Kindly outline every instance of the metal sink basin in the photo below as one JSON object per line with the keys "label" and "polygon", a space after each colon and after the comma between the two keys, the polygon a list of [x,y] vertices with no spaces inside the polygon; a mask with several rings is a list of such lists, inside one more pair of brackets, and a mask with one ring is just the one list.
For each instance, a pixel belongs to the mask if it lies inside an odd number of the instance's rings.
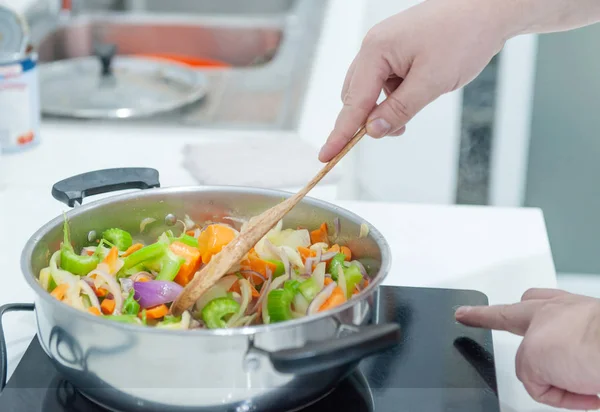
{"label": "metal sink basin", "polygon": [[174,21],[168,18],[140,18],[135,16],[107,17],[81,16],[73,19],[44,37],[39,44],[38,51],[41,62],[49,62],[57,60],[93,55],[94,46],[97,42],[115,44],[119,54],[125,55],[148,54],[160,55],[165,54],[216,60],[237,67],[242,67],[261,64],[271,61],[281,43],[283,32],[283,25],[276,24],[253,27],[219,25],[214,22],[202,22]]}
{"label": "metal sink basin", "polygon": [[297,124],[308,79],[328,2],[327,0],[169,0],[76,0],[70,13],[41,12],[39,7],[26,14],[30,24],[32,41],[39,54],[41,64],[58,60],[93,55],[94,45],[99,42],[115,44],[121,55],[152,54],[166,54],[217,60],[226,63],[230,67],[215,70],[199,68],[209,79],[208,93],[203,100],[179,110],[149,119],[110,120],[119,122],[168,123],[217,128],[274,129],[292,130]]}

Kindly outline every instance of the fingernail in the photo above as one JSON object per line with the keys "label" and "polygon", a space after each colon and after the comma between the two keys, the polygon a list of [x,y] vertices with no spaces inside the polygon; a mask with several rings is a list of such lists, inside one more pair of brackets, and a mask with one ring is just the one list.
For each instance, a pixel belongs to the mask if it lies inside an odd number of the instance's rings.
{"label": "fingernail", "polygon": [[469,306],[462,306],[457,309],[455,313],[455,316],[458,317],[465,315],[473,308]]}
{"label": "fingernail", "polygon": [[367,131],[369,136],[376,138],[383,137],[389,133],[391,129],[391,125],[384,119],[378,118],[369,122],[367,126]]}

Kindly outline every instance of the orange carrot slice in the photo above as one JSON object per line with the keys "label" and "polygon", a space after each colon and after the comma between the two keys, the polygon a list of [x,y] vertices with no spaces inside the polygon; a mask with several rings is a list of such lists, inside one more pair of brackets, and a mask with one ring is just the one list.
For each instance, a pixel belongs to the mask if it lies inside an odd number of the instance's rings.
{"label": "orange carrot slice", "polygon": [[118,248],[113,246],[103,261],[109,268],[110,273],[114,273],[116,270],[117,261],[118,257]]}
{"label": "orange carrot slice", "polygon": [[101,305],[101,309],[103,314],[109,315],[113,313],[116,305],[114,299],[109,299],[105,298],[102,302]]}
{"label": "orange carrot slice", "polygon": [[168,307],[164,304],[163,304],[156,306],[146,309],[146,318],[149,319],[158,319],[162,318],[167,315],[169,311]]}
{"label": "orange carrot slice", "polygon": [[347,261],[351,261],[352,256],[352,252],[351,251],[348,247],[344,246],[341,246],[340,250],[340,254],[341,253],[345,255],[345,260]]}
{"label": "orange carrot slice", "polygon": [[320,228],[310,232],[310,236],[311,242],[312,244],[319,243],[328,243],[328,228],[326,223],[321,223],[323,224],[319,227]]}
{"label": "orange carrot slice", "polygon": [[139,250],[142,248],[143,248],[143,244],[139,243],[136,243],[129,247],[122,255],[122,257],[126,257]]}
{"label": "orange carrot slice", "polygon": [[69,284],[68,286],[67,282],[56,287],[51,293],[52,296],[61,301],[64,297],[69,288]]}
{"label": "orange carrot slice", "polygon": [[100,316],[101,314],[99,310],[95,307],[89,307],[87,311],[91,314],[95,315],[96,316]]}
{"label": "orange carrot slice", "polygon": [[199,247],[198,248],[201,254],[202,262],[209,263],[212,257],[221,251],[221,249],[235,238],[236,234],[234,230],[224,225],[213,224],[209,226],[202,231],[198,238]]}
{"label": "orange carrot slice", "polygon": [[193,278],[202,263],[200,251],[196,248],[175,240],[170,246],[170,250],[175,254],[185,259],[185,262],[181,266],[178,273],[175,278],[174,281],[182,286],[186,286]]}
{"label": "orange carrot slice", "polygon": [[346,302],[346,298],[342,290],[339,286],[336,286],[331,295],[319,308],[319,312],[325,311],[331,309],[340,305]]}

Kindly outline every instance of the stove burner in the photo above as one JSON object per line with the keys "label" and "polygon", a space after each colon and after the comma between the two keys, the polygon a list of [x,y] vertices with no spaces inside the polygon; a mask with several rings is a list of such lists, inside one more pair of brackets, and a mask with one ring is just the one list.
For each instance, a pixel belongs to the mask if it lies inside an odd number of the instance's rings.
{"label": "stove burner", "polygon": [[[491,332],[486,330],[467,328],[454,322],[454,307],[461,305],[477,305],[488,304],[485,296],[477,292],[439,289],[381,287],[374,319],[382,323],[399,322],[403,331],[403,343],[398,347],[364,360],[356,371],[325,396],[296,412],[316,412],[343,411],[347,412],[418,411],[430,412],[455,410],[463,412],[499,412]],[[93,402],[60,375],[35,338],[0,396],[0,411],[49,412],[106,412],[107,409]],[[86,359],[84,355],[71,350],[75,364]],[[68,341],[54,339],[54,343],[63,345],[68,352]],[[0,347],[4,356],[6,347]],[[21,308],[29,311],[30,305]],[[0,334],[0,345],[4,339]]]}

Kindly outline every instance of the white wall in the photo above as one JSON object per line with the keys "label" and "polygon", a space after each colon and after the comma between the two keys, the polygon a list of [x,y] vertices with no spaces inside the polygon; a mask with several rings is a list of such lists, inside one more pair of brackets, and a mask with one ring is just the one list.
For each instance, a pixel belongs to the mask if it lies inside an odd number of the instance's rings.
{"label": "white wall", "polygon": [[[361,198],[368,200],[421,202],[430,203],[454,203],[455,199],[462,99],[462,93],[458,91],[444,96],[430,105],[408,124],[406,135],[399,137],[393,137],[378,141],[369,139],[361,144],[357,162],[357,179],[360,185]],[[418,3],[417,1],[379,0],[369,0],[364,23],[363,34],[378,22]]]}

